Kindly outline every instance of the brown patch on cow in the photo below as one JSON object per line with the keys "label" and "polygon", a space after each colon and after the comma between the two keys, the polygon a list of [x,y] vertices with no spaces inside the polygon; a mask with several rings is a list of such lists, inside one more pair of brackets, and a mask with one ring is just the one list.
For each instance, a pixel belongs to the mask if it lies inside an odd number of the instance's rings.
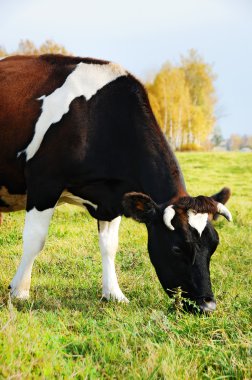
{"label": "brown patch on cow", "polygon": [[110,63],[110,61],[97,59],[88,57],[82,58],[84,57],[68,56],[60,54],[44,54],[39,56],[39,58],[47,63],[55,65],[63,65],[61,66],[70,65],[76,65],[82,62],[88,64],[90,64],[105,65]]}
{"label": "brown patch on cow", "polygon": [[[1,187],[0,190],[0,201],[1,199],[0,206],[0,212],[10,212],[15,211],[24,210],[26,206],[26,194],[10,194],[7,188],[5,187]],[[0,219],[0,225],[1,223],[1,217]]]}
{"label": "brown patch on cow", "polygon": [[183,208],[177,208],[176,206],[176,215],[175,217],[177,221],[178,225],[176,225],[176,221],[172,221],[172,223],[174,224],[175,230],[178,226],[181,227],[184,231],[186,233],[187,233],[188,227],[188,219],[187,210]]}
{"label": "brown patch on cow", "polygon": [[153,200],[147,195],[142,193],[132,192],[128,193],[126,193],[123,198],[122,202],[124,213],[125,216],[130,217],[140,222],[144,222],[145,223],[149,222],[152,218],[154,218],[157,210],[157,206]]}
{"label": "brown patch on cow", "polygon": [[[28,57],[20,56],[10,57],[0,62],[1,102],[0,120],[2,141],[5,143],[0,145],[0,164],[1,162],[1,156],[12,158],[17,157],[17,153],[27,147],[33,136],[35,124],[41,112],[41,101],[38,100],[42,95],[48,95],[65,82],[67,76],[71,73],[75,66],[70,67],[66,65],[58,70],[53,64],[47,63],[42,58],[32,56]],[[29,73],[29,75],[24,75],[24,73]]]}
{"label": "brown patch on cow", "polygon": [[184,197],[180,198],[176,204],[173,207],[179,210],[180,209],[187,211],[190,209],[194,210],[197,213],[202,213],[215,214],[217,211],[217,204],[215,200],[210,197],[203,196],[199,196],[195,197]]}
{"label": "brown patch on cow", "polygon": [[141,211],[144,211],[145,207],[143,203],[144,202],[137,201],[135,205],[136,208]]}

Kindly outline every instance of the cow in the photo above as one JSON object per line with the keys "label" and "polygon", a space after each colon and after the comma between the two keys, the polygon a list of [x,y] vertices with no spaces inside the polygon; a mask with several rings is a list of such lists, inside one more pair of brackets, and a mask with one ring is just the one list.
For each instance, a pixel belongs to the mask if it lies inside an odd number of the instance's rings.
{"label": "cow", "polygon": [[156,121],[143,85],[131,74],[119,65],[112,62],[86,58],[56,55],[36,56],[18,56],[8,57],[0,61],[0,212],[26,210],[25,223],[23,234],[23,253],[20,264],[10,285],[10,296],[26,300],[29,296],[32,268],[35,258],[43,248],[51,219],[56,206],[64,202],[85,207],[93,218],[97,220],[103,270],[102,297],[123,302],[129,302],[119,287],[114,263],[118,242],[118,231],[122,215],[145,224],[148,232],[148,251],[159,280],[166,293],[171,296],[175,288],[180,287],[184,298],[195,302],[203,313],[215,311],[216,303],[211,286],[209,265],[211,256],[217,248],[219,241],[218,235],[211,222],[219,214],[231,221],[231,214],[224,204],[230,195],[227,188],[210,197],[202,196],[193,197],[188,194],[180,167],[173,152]]}

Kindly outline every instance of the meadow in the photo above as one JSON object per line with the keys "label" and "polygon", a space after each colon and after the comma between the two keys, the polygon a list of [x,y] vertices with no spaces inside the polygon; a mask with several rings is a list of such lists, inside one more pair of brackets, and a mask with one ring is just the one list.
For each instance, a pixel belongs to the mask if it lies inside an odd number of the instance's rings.
{"label": "meadow", "polygon": [[15,379],[167,379],[252,379],[251,308],[251,239],[252,202],[251,191],[252,155],[248,153],[181,153],[177,155],[184,174],[188,190],[191,195],[211,195],[225,186],[232,188],[232,196],[228,203],[228,207],[232,213],[234,221],[230,224],[222,217],[215,224],[220,237],[220,244],[211,261],[211,275],[213,288],[217,302],[217,311],[209,316],[192,315],[176,310],[173,299],[169,299],[161,288],[148,256],[145,226],[128,219],[123,219],[120,230],[120,243],[116,263],[120,286],[130,303],[101,302],[101,260],[98,244],[96,221],[91,218],[88,213],[69,205],[62,206],[56,210],[50,229],[46,245],[34,265],[30,301],[11,301],[7,289],[18,265],[22,249],[22,230],[24,222],[24,213],[5,214],[3,223],[0,229],[0,255],[1,259],[0,282],[0,378]]}

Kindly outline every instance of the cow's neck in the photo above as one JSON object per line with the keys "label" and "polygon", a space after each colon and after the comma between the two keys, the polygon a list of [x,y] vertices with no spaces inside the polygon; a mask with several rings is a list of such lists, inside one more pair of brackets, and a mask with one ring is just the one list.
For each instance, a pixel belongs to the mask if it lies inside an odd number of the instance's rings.
{"label": "cow's neck", "polygon": [[[188,195],[186,189],[184,178],[177,160],[174,154],[169,146],[166,146],[166,149],[161,151],[161,152],[157,149],[154,156],[150,156],[148,164],[146,162],[146,167],[142,169],[142,173],[141,181],[142,179],[143,192],[150,195],[157,203],[162,203],[166,202],[173,203],[180,197]],[[147,175],[144,173],[148,173]]]}

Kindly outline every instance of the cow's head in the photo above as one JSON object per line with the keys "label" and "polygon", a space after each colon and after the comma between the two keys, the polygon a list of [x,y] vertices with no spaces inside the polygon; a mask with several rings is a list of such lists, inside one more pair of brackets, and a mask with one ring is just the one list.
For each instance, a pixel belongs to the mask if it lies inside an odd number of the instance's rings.
{"label": "cow's head", "polygon": [[182,197],[172,204],[157,205],[149,196],[141,193],[127,193],[123,199],[124,214],[138,221],[146,224],[148,231],[148,248],[151,261],[155,268],[158,277],[164,289],[170,297],[173,293],[174,289],[181,287],[184,297],[196,302],[202,312],[208,312],[214,311],[216,307],[214,296],[211,287],[210,272],[209,267],[211,257],[218,245],[219,241],[218,235],[210,220],[221,214],[230,222],[232,218],[227,208],[223,205],[228,199],[230,195],[230,189],[224,188],[221,192],[209,197],[200,196],[195,198],[191,197]]}

